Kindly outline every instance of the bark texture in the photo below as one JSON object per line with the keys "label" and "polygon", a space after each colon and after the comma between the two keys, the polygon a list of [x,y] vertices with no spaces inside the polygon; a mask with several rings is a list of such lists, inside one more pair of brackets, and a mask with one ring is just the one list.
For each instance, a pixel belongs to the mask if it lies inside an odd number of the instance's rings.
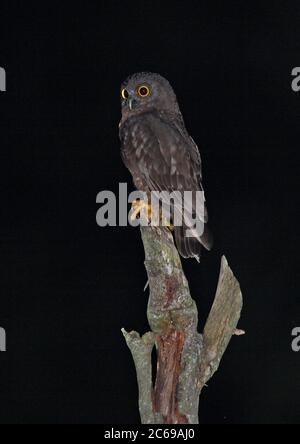
{"label": "bark texture", "polygon": [[[183,271],[180,258],[169,230],[150,227],[140,227],[145,251],[145,265],[147,269],[150,291],[147,315],[152,332],[145,334],[142,338],[138,333],[122,331],[133,357],[136,369],[139,391],[139,407],[142,424],[197,424],[199,399],[202,388],[218,369],[222,357],[237,326],[240,316],[243,302],[239,284],[232,272],[224,256],[222,260],[219,281],[214,302],[202,335],[197,332],[198,316],[197,306],[191,296],[188,283]],[[152,351],[155,346],[157,355],[157,372],[155,384],[152,383]]]}

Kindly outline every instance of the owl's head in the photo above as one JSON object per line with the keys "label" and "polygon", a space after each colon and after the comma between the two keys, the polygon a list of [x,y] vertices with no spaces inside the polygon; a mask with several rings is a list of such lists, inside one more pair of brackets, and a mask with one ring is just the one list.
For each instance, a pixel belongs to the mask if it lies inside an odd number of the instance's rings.
{"label": "owl's head", "polygon": [[158,74],[142,72],[131,76],[121,85],[121,101],[123,114],[129,115],[153,109],[161,111],[165,111],[173,113],[179,113],[179,109],[175,93],[167,80]]}

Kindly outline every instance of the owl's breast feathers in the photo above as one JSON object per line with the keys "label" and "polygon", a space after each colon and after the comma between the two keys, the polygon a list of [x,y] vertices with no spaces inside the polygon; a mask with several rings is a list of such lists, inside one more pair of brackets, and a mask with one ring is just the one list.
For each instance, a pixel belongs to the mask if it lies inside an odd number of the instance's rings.
{"label": "owl's breast feathers", "polygon": [[[149,111],[128,118],[120,124],[121,151],[123,160],[133,177],[135,185],[142,191],[177,191],[181,194],[185,191],[203,191],[202,185],[201,160],[198,148],[186,131],[181,115],[176,116],[156,111]],[[210,250],[211,242],[207,237],[184,239],[185,227],[178,227],[175,231],[175,237],[178,248],[183,257],[198,257],[200,243]],[[203,223],[207,223],[207,213],[205,208],[204,215],[199,215]],[[191,210],[191,217],[196,213],[196,207]]]}
{"label": "owl's breast feathers", "polygon": [[202,189],[200,181],[201,177],[201,161],[198,149],[189,136],[182,122],[172,116],[157,112],[152,111],[128,118],[120,127],[121,151],[124,162],[134,176],[138,174],[153,181],[157,185],[165,186],[164,191],[169,191],[174,190],[176,185],[181,185],[181,190],[184,185],[188,186],[187,190],[193,190]]}

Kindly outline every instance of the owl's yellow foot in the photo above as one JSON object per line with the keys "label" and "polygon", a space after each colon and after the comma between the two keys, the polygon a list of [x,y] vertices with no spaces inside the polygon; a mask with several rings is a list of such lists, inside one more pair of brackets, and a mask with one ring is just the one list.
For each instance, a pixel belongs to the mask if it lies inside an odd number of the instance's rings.
{"label": "owl's yellow foot", "polygon": [[152,209],[151,205],[147,204],[141,199],[140,200],[136,200],[132,202],[132,209],[133,211],[130,217],[132,221],[136,220],[138,216],[145,216],[147,217],[149,221],[151,221]]}
{"label": "owl's yellow foot", "polygon": [[157,210],[149,204],[148,204],[141,199],[132,202],[132,212],[130,216],[131,220],[134,221],[139,217],[143,217],[147,219],[148,223],[153,222],[154,226],[160,226],[165,227],[172,231],[174,230],[174,226],[167,218],[163,216],[162,212],[157,213]]}

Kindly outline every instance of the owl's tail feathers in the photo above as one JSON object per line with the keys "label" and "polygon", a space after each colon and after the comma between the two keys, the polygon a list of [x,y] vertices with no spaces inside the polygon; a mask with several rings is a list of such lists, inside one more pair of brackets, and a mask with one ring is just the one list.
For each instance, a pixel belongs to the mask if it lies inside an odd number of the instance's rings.
{"label": "owl's tail feathers", "polygon": [[202,246],[207,250],[211,250],[213,245],[213,237],[209,229],[205,223],[204,233],[199,237],[188,237],[187,234],[188,227],[183,225],[184,226],[175,227],[174,232],[175,242],[178,250],[181,256],[185,258],[195,258],[200,262]]}
{"label": "owl's tail feathers", "polygon": [[211,232],[207,225],[205,225],[204,228],[204,232],[200,238],[201,245],[202,244],[205,248],[206,250],[210,251],[213,247],[214,240]]}

